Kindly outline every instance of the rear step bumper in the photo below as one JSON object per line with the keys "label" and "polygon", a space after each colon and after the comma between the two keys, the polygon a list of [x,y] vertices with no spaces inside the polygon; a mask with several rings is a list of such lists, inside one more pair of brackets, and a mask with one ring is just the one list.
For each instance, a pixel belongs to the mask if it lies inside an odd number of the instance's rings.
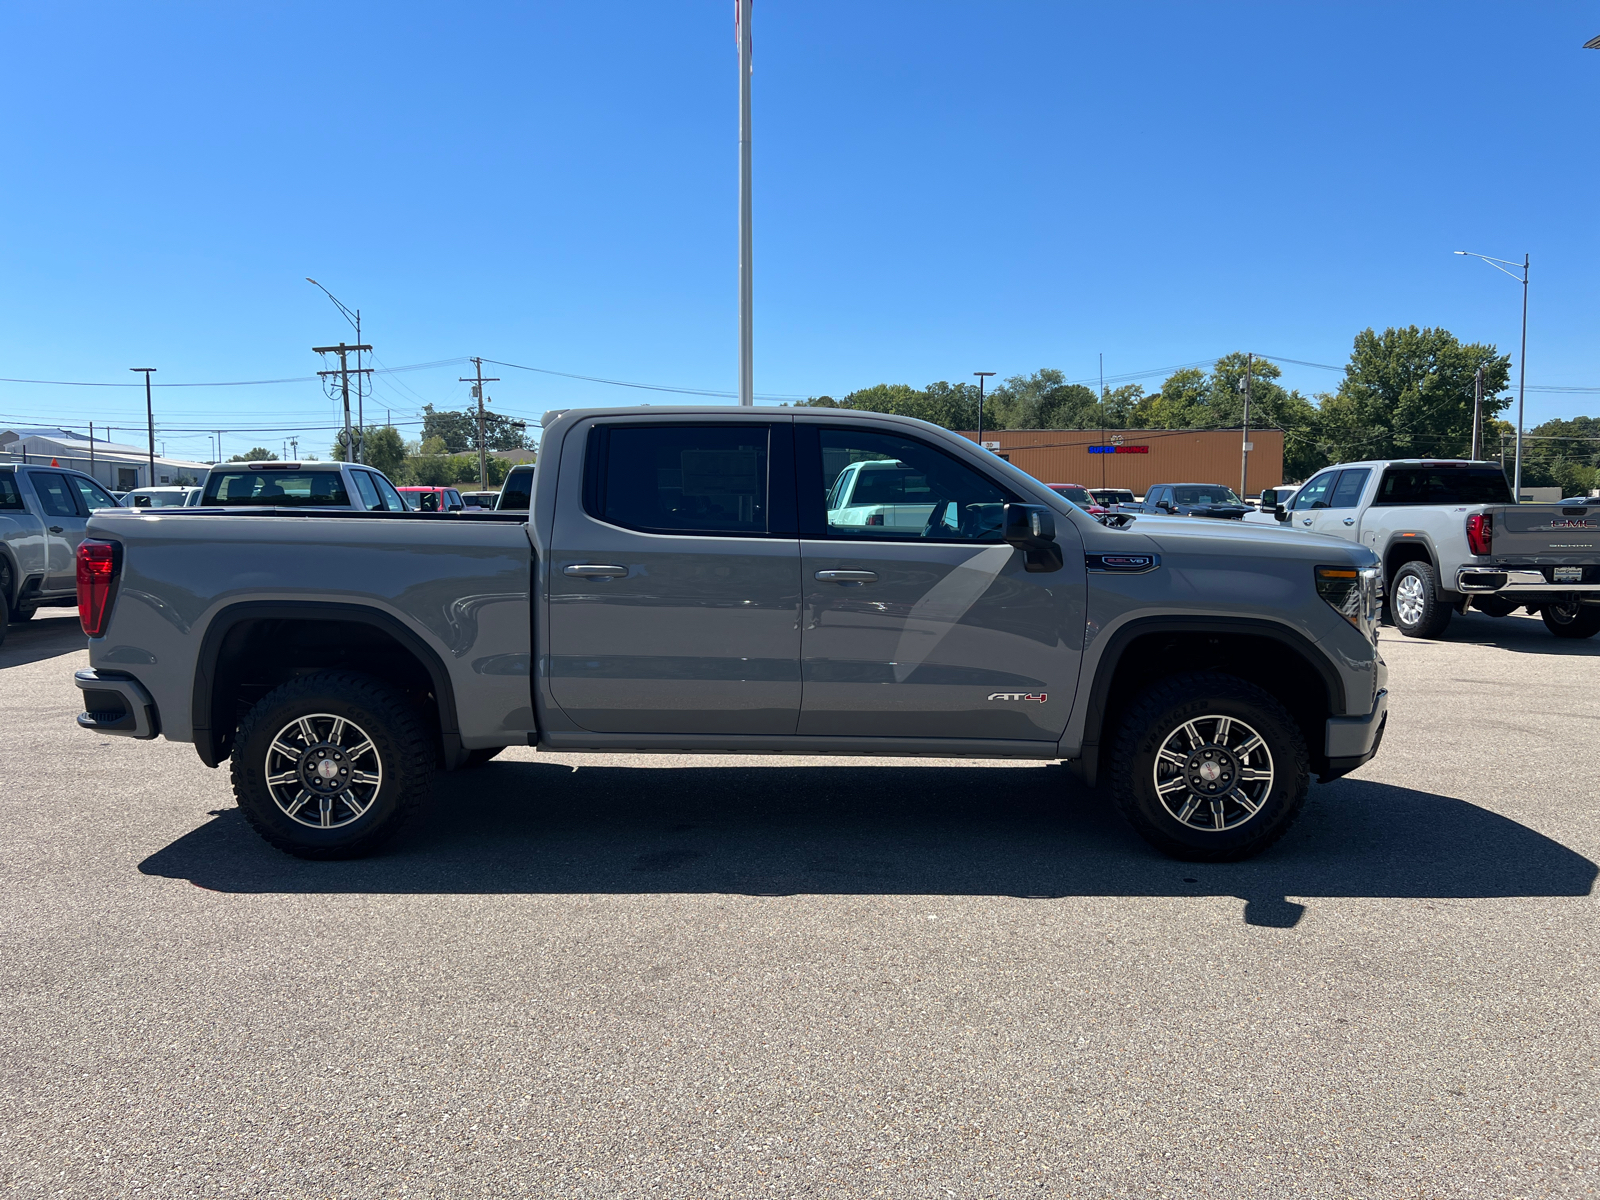
{"label": "rear step bumper", "polygon": [[160,729],[155,701],[139,682],[125,673],[83,669],[75,672],[74,683],[84,694],[85,711],[77,716],[79,727],[98,733],[124,736],[145,740],[156,738]]}
{"label": "rear step bumper", "polygon": [[[1464,568],[1457,573],[1456,590],[1469,595],[1496,593],[1562,593],[1569,592],[1600,593],[1600,582],[1551,582],[1540,569],[1510,569]],[[1593,575],[1594,568],[1584,568],[1585,574]]]}

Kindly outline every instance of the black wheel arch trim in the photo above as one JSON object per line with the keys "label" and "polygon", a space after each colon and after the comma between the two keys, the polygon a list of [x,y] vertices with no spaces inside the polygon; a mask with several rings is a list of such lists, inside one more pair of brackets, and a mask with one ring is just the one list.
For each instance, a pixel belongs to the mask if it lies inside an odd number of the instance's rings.
{"label": "black wheel arch trim", "polygon": [[351,621],[369,625],[388,633],[414,654],[429,675],[438,703],[438,717],[446,769],[452,769],[463,756],[453,686],[442,659],[420,636],[394,616],[379,609],[360,604],[314,601],[241,601],[218,611],[206,628],[196,666],[191,706],[192,734],[197,753],[208,768],[220,765],[218,738],[212,728],[213,690],[218,660],[225,637],[236,625],[249,620],[285,620],[310,619]]}
{"label": "black wheel arch trim", "polygon": [[1329,715],[1342,715],[1345,710],[1345,688],[1337,671],[1311,639],[1290,627],[1262,618],[1155,616],[1134,619],[1117,628],[1110,636],[1097,661],[1089,693],[1079,757],[1072,761],[1074,771],[1091,787],[1097,782],[1099,748],[1109,697],[1122,656],[1135,640],[1152,633],[1230,633],[1269,637],[1289,647],[1307,661],[1324,681]]}

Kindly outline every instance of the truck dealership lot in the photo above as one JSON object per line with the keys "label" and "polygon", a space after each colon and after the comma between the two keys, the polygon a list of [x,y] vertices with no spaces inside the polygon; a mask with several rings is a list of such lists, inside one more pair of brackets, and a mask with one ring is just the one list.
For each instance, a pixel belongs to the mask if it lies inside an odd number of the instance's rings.
{"label": "truck dealership lot", "polygon": [[71,610],[51,610],[14,629],[0,653],[0,793],[4,806],[0,1192],[9,1196],[1060,1195],[1570,1196],[1600,1189],[1596,865],[1600,857],[1600,642],[1554,640],[1537,618],[1458,617],[1443,642],[1383,637],[1392,707],[1382,755],[1347,779],[1314,790],[1304,820],[1253,862],[1198,866],[1160,858],[1055,764],[509,753],[484,769],[441,776],[434,804],[383,854],[356,862],[300,862],[263,845],[235,812],[225,772],[204,769],[190,746],[83,734],[71,671],[88,663]]}

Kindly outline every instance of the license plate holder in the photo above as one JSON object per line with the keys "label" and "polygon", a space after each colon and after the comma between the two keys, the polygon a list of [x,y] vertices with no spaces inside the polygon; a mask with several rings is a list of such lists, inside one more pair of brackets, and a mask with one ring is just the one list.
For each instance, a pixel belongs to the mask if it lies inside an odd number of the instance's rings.
{"label": "license plate holder", "polygon": [[1582,583],[1584,572],[1582,566],[1558,566],[1553,569],[1553,583]]}

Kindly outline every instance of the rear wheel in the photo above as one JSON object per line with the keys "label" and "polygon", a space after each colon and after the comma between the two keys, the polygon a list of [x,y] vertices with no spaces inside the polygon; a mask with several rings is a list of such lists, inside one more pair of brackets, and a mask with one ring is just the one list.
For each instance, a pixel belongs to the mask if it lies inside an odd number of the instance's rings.
{"label": "rear wheel", "polygon": [[1573,639],[1588,638],[1600,631],[1600,605],[1586,605],[1574,600],[1555,603],[1547,603],[1541,607],[1541,616],[1547,628],[1554,636]]}
{"label": "rear wheel", "polygon": [[236,736],[232,764],[233,788],[243,815],[266,841],[290,854],[311,859],[351,858],[371,852],[393,835],[429,794],[436,752],[422,716],[399,692],[371,677],[347,672],[321,672],[285,683],[264,697],[246,716]]}
{"label": "rear wheel", "polygon": [[1448,627],[1454,610],[1439,599],[1435,572],[1430,563],[1416,561],[1407,563],[1396,572],[1389,590],[1391,614],[1395,625],[1404,636],[1421,638],[1437,638]]}
{"label": "rear wheel", "polygon": [[1309,758],[1304,739],[1292,716],[1268,692],[1233,676],[1209,672],[1177,676],[1159,682],[1135,700],[1122,720],[1111,763],[1111,782],[1118,809],[1141,836],[1169,856],[1190,861],[1231,861],[1247,858],[1269,847],[1288,830],[1303,809],[1310,783]]}

